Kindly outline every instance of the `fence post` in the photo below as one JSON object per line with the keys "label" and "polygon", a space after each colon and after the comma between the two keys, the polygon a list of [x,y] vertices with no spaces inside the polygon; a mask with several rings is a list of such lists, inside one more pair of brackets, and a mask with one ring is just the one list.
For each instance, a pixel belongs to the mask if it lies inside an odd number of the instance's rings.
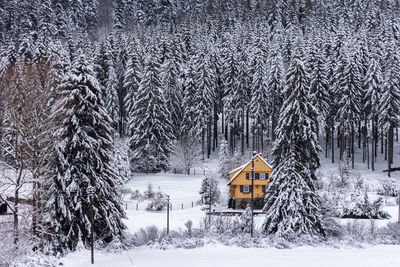
{"label": "fence post", "polygon": [[205,175],[205,169],[203,169],[203,175]]}
{"label": "fence post", "polygon": [[192,209],[194,207],[193,202],[192,200]]}
{"label": "fence post", "polygon": [[126,211],[128,208],[128,206],[126,202]]}
{"label": "fence post", "polygon": [[138,211],[138,203],[136,203],[136,211]]}
{"label": "fence post", "polygon": [[182,206],[182,211],[183,209],[183,203],[181,204]]}

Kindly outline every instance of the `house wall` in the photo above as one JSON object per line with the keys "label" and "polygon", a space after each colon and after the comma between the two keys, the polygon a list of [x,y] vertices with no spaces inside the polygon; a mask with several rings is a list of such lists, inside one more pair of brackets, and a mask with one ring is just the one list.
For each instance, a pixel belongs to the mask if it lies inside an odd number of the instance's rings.
{"label": "house wall", "polygon": [[[240,185],[246,185],[251,186],[253,180],[249,179],[246,179],[246,173],[251,174],[251,162],[238,175],[230,184],[230,197],[238,199],[251,199],[251,192],[245,193],[240,192]],[[254,161],[254,173],[268,173],[268,177],[270,177],[272,171],[270,167],[261,159],[257,155]],[[254,198],[260,197],[264,197],[265,193],[262,190],[262,186],[268,186],[270,181],[266,180],[260,180],[256,179],[258,180],[254,180]],[[231,180],[237,172],[230,174]]]}

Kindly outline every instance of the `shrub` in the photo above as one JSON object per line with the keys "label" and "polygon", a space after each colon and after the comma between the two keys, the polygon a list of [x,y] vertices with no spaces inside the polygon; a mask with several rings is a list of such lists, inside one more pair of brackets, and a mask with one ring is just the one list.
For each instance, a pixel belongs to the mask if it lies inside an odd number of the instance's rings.
{"label": "shrub", "polygon": [[144,193],[144,198],[147,199],[152,199],[154,197],[155,193],[153,189],[153,185],[150,183],[148,183],[147,188],[147,189]]}
{"label": "shrub", "polygon": [[354,201],[345,203],[338,215],[343,218],[347,218],[370,219],[381,219],[390,218],[390,215],[386,212],[381,210],[383,202],[383,198],[378,198],[376,201],[372,202],[369,201],[367,193],[365,193],[364,198],[358,198]]}
{"label": "shrub", "polygon": [[397,197],[400,193],[400,190],[396,185],[394,178],[390,179],[383,179],[381,186],[377,193],[380,195],[393,197]]}
{"label": "shrub", "polygon": [[141,194],[139,191],[139,190],[136,189],[135,191],[131,192],[131,194],[130,199],[135,200],[141,200],[143,196]]}
{"label": "shrub", "polygon": [[167,204],[166,196],[164,193],[160,192],[155,192],[157,193],[154,193],[152,198],[146,209],[146,210],[151,211],[161,211]]}
{"label": "shrub", "polygon": [[133,242],[135,246],[139,246],[146,245],[154,244],[160,242],[166,237],[166,233],[165,230],[160,230],[154,225],[145,228],[141,228],[138,232],[134,234],[133,238]]}

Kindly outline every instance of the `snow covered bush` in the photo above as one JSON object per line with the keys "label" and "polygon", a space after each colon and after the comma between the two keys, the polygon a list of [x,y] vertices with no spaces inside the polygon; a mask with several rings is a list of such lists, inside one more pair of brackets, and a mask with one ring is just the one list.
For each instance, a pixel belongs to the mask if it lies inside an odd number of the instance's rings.
{"label": "snow covered bush", "polygon": [[136,246],[140,246],[153,244],[159,242],[161,242],[166,236],[166,232],[165,230],[161,230],[154,225],[152,225],[145,228],[141,228],[138,232],[134,234],[133,239],[133,244]]}
{"label": "snow covered bush", "polygon": [[153,185],[150,183],[148,183],[147,188],[147,189],[144,193],[144,198],[147,199],[152,199],[154,197],[155,193],[153,189]]}
{"label": "snow covered bush", "polygon": [[381,210],[383,202],[383,198],[379,198],[371,203],[366,192],[363,198],[358,197],[353,201],[349,202],[345,202],[341,208],[338,213],[339,217],[344,218],[349,218],[370,219],[383,219],[390,218],[390,215],[386,212]]}
{"label": "snow covered bush", "polygon": [[187,227],[187,233],[188,237],[191,237],[192,235],[192,230],[193,222],[190,220],[188,220],[185,224],[186,229]]}
{"label": "snow covered bush", "polygon": [[206,175],[202,181],[202,183],[201,188],[199,192],[202,196],[205,204],[214,204],[218,201],[220,196],[220,192],[218,188],[218,182],[215,178],[210,175]]}
{"label": "snow covered bush", "polygon": [[133,200],[141,200],[143,197],[139,190],[137,188],[135,191],[131,191],[131,194],[130,199]]}
{"label": "snow covered bush", "polygon": [[399,222],[395,222],[393,223],[389,223],[384,227],[380,229],[379,237],[381,238],[383,243],[396,244],[400,244],[400,224]]}
{"label": "snow covered bush", "polygon": [[151,199],[151,200],[146,209],[146,210],[151,211],[161,211],[167,204],[166,196],[164,193],[160,192],[156,192]]}
{"label": "snow covered bush", "polygon": [[244,211],[241,215],[239,221],[239,229],[243,232],[248,233],[250,232],[251,224],[251,218],[252,220],[251,211],[251,205],[247,205],[246,209]]}
{"label": "snow covered bush", "polygon": [[382,181],[381,188],[377,190],[379,191],[377,193],[380,195],[385,196],[396,197],[400,195],[400,190],[396,185],[395,179],[393,177],[392,179],[384,178]]}

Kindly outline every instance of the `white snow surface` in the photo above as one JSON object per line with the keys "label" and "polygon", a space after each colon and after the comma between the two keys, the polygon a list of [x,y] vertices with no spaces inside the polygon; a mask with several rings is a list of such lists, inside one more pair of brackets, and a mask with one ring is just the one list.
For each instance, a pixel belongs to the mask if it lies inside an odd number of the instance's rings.
{"label": "white snow surface", "polygon": [[369,267],[396,267],[400,265],[400,246],[377,246],[360,249],[344,248],[346,249],[302,247],[291,249],[261,248],[251,248],[229,247],[219,244],[211,244],[203,247],[191,250],[183,249],[163,250],[147,248],[140,248],[131,250],[118,254],[109,254],[100,252],[95,254],[95,265],[90,265],[90,252],[86,250],[67,255],[64,261],[65,267],[87,267],[91,266],[102,267],[110,266],[127,267],[153,267],[157,266],[170,267],[200,267],[227,266],[231,267],[256,266],[291,267],[291,266],[324,267],[334,266]]}

